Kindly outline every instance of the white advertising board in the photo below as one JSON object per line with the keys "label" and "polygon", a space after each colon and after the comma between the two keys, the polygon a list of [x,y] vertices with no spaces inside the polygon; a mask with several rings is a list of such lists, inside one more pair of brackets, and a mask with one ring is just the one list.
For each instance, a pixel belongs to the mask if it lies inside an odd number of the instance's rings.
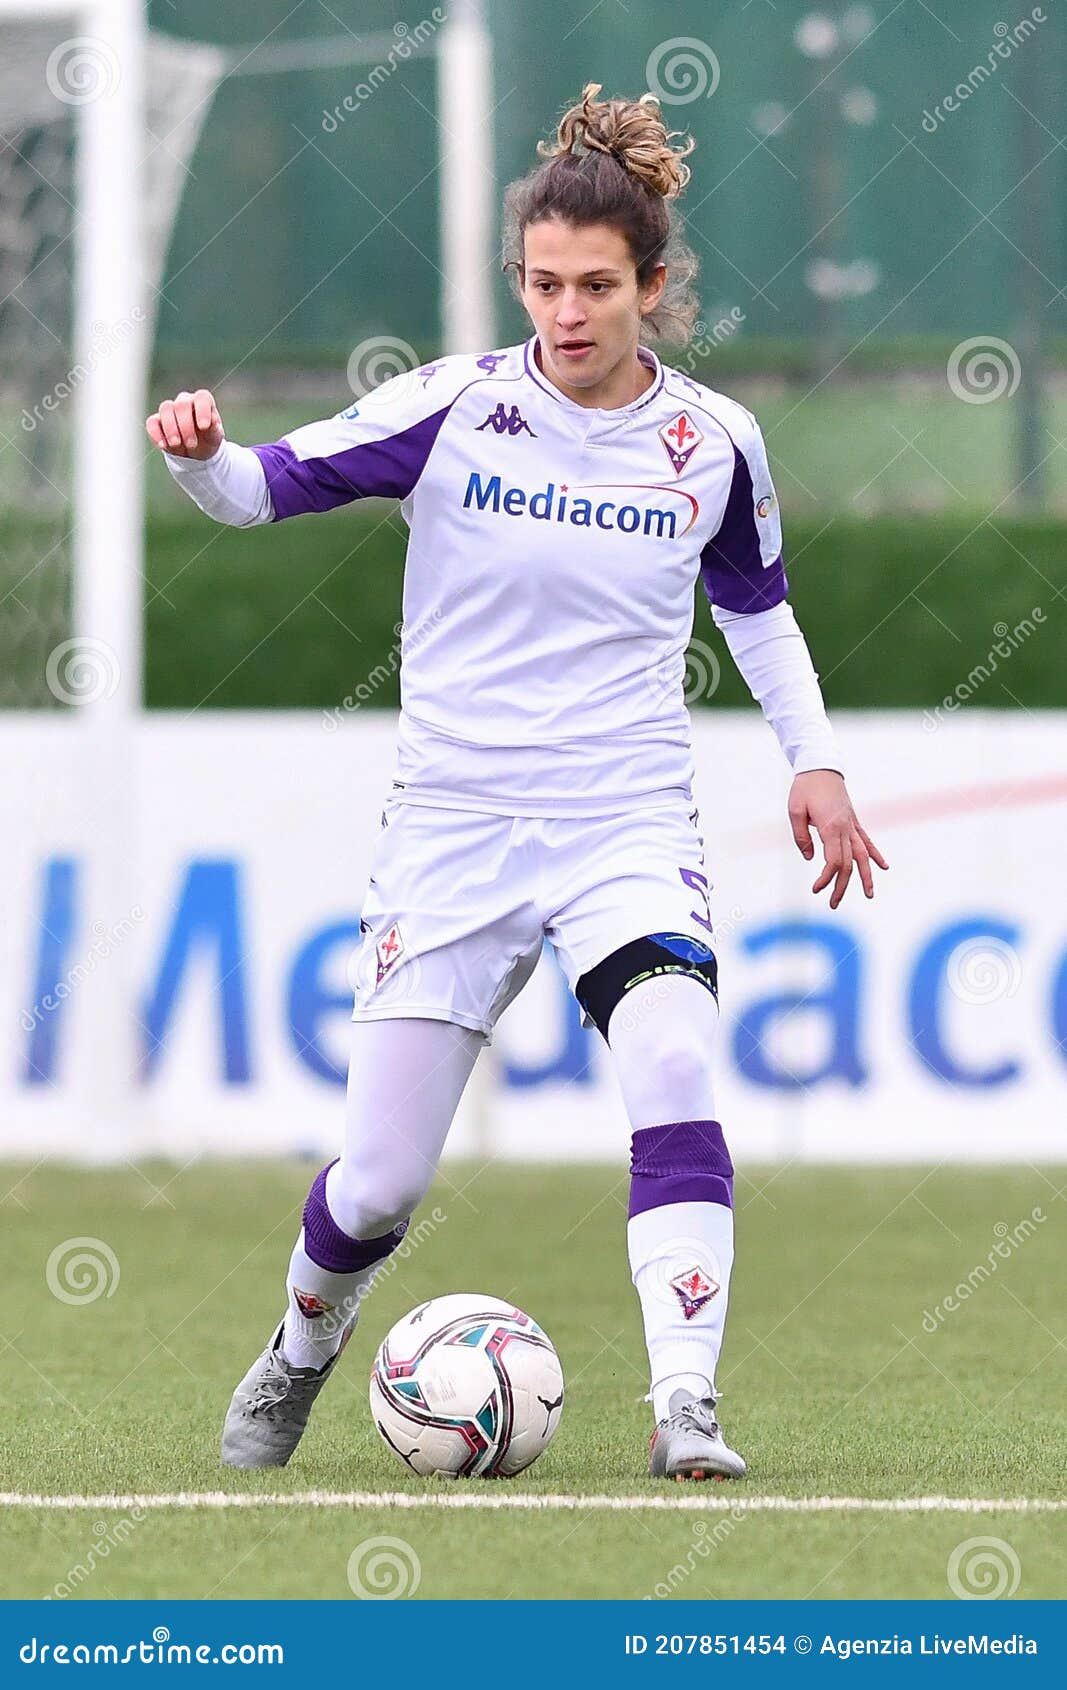
{"label": "white advertising board", "polygon": [[[213,713],[147,715],[136,724],[122,775],[126,819],[115,878],[115,794],[103,790],[77,718],[9,716],[2,727],[6,774],[0,842],[7,899],[0,948],[0,1019],[6,1031],[0,1075],[0,1154],[11,1158],[335,1152],[342,1124],[352,951],[381,805],[392,775],[394,720],[387,714]],[[936,722],[918,713],[841,713],[837,719],[857,811],[892,863],[869,903],[855,881],[836,913],[809,892],[815,871],[795,851],[785,813],[789,774],[771,734],[754,712],[702,712],[695,723],[699,802],[720,967],[719,1115],[737,1161],[1051,1159],[1064,1155],[1067,1066],[1067,898],[1062,891],[1067,825],[1067,714],[974,711]],[[549,1159],[624,1159],[630,1135],[600,1036],[584,1030],[548,947],[528,987],[503,1018],[458,1118],[448,1151]],[[102,1022],[89,1011],[122,975],[137,1001],[146,1065],[126,1107],[113,1107],[94,1089]],[[98,901],[104,851],[123,907]]]}

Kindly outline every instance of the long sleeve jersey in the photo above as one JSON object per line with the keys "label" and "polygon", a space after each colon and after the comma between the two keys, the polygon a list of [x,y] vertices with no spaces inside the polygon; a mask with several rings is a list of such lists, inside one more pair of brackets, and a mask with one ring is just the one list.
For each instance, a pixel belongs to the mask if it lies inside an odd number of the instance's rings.
{"label": "long sleeve jersey", "polygon": [[247,527],[327,510],[365,496],[396,498],[409,532],[404,578],[400,666],[401,706],[396,787],[412,802],[514,815],[604,814],[654,806],[691,790],[693,769],[685,674],[697,579],[701,577],[719,627],[794,769],[842,768],[807,647],[788,604],[779,512],[759,426],[742,405],[662,363],[649,348],[638,348],[652,383],[635,401],[617,408],[582,407],[549,381],[539,366],[534,338],[492,353],[448,356],[392,379],[336,415],[249,449],[225,442],[206,463],[167,456],[169,470],[203,510],[222,521]]}

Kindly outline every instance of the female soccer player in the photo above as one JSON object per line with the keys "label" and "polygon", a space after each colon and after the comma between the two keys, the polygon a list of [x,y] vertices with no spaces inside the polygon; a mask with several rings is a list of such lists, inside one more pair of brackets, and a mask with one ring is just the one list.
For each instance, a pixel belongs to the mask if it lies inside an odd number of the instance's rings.
{"label": "female soccer player", "polygon": [[285,1465],[354,1325],[365,1292],[427,1190],[476,1055],[529,977],[547,936],[586,1015],[607,1041],[632,1129],[628,1248],[651,1367],[651,1474],[671,1478],[743,1477],[746,1468],[717,1425],[715,1380],[734,1252],[731,1161],[713,1100],[718,984],[682,678],[699,574],[731,653],[793,767],[789,817],[797,848],[810,859],[814,826],[826,859],[812,889],[838,906],[854,869],[872,897],[871,861],[888,866],[854,815],[808,649],[788,603],[776,501],[759,426],[740,404],[661,363],[640,336],[686,342],[696,314],[695,263],[670,204],[688,183],[692,139],[674,147],[655,98],[597,100],[600,85],[587,85],[533,172],[506,190],[505,260],[534,331],[524,345],[440,359],[391,380],[340,414],[251,449],[227,441],[212,393],[203,389],[164,401],[145,426],[178,482],[211,518],[241,527],[283,520],[371,495],[397,498],[410,531],[404,582],[399,755],[363,911],[342,1154],[313,1180],[287,1276],[288,1308],[267,1347],[235,1391],[223,1429],[222,1460],[237,1467]]}

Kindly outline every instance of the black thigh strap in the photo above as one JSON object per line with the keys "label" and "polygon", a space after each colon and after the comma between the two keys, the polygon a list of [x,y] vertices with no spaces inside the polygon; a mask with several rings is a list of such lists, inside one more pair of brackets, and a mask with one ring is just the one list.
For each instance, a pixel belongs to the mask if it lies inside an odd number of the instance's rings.
{"label": "black thigh strap", "polygon": [[608,1023],[613,1010],[628,991],[655,978],[676,974],[697,978],[718,1000],[716,957],[710,947],[686,934],[665,932],[645,936],[625,944],[583,975],[576,984],[575,992],[580,1005],[606,1039]]}

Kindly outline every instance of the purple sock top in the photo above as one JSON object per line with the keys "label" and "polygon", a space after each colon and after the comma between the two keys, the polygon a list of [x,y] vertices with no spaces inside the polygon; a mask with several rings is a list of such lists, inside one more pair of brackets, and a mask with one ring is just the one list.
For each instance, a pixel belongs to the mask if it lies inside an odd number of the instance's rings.
{"label": "purple sock top", "polygon": [[386,1234],[367,1240],[354,1239],[337,1225],[330,1212],[326,1200],[326,1178],[336,1159],[319,1172],[312,1184],[303,1213],[304,1247],[309,1258],[327,1272],[347,1274],[371,1265],[389,1255],[401,1243],[409,1222],[404,1220]]}
{"label": "purple sock top", "polygon": [[684,1202],[713,1202],[732,1209],[734,1168],[718,1121],[701,1120],[664,1124],[635,1131],[632,1139],[629,1217],[668,1204]]}

